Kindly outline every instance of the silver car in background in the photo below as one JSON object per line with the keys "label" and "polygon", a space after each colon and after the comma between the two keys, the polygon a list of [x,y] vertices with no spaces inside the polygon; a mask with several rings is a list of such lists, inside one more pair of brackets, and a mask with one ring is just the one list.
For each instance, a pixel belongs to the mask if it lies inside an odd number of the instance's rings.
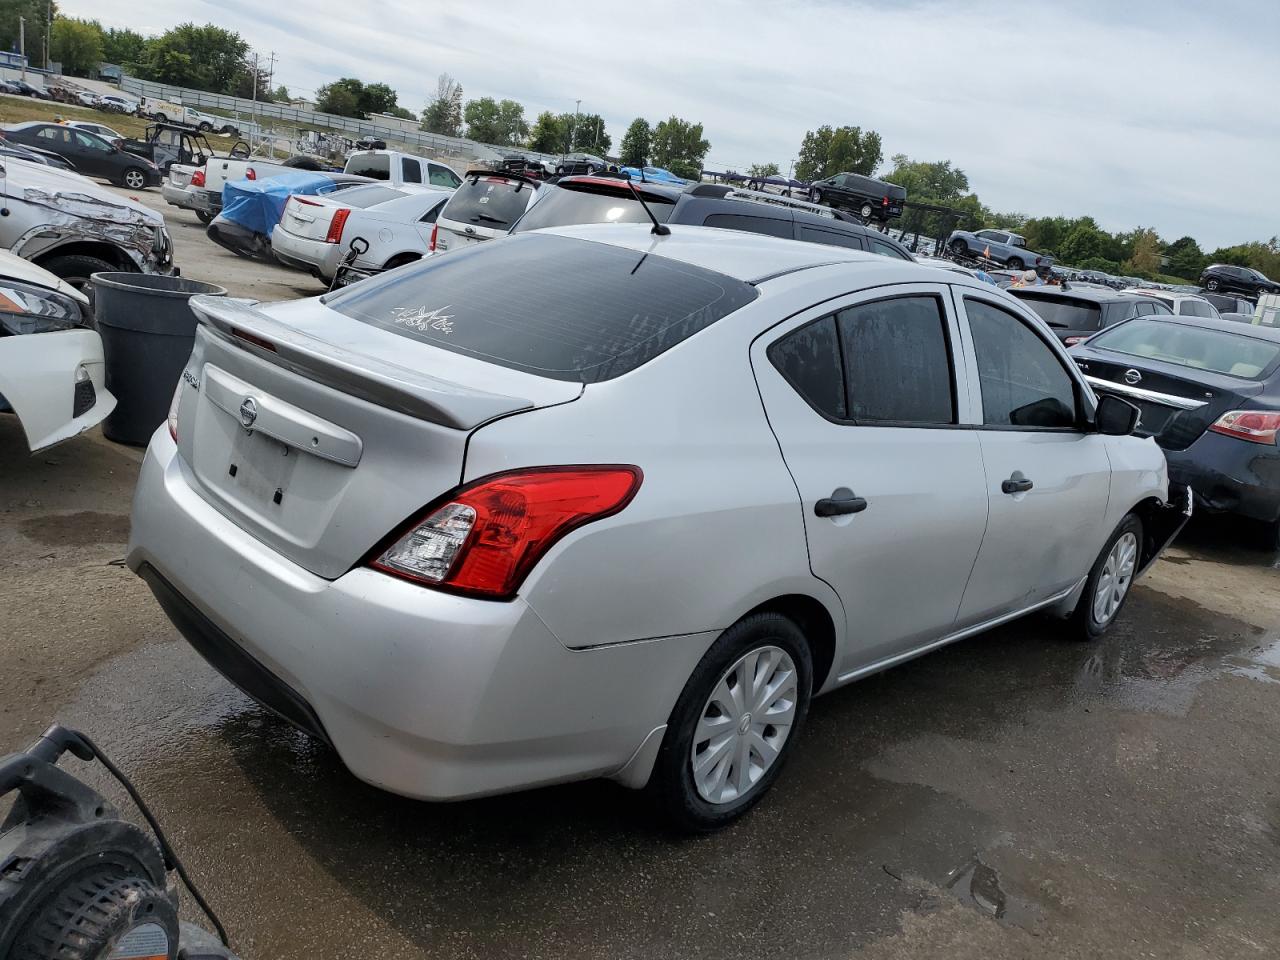
{"label": "silver car in background", "polygon": [[876,255],[719,229],[616,224],[529,232],[414,264],[317,299],[261,306],[216,297],[191,301],[202,322],[168,422],[151,440],[137,488],[128,560],[190,642],[234,683],[289,720],[332,744],[357,777],[419,799],[456,799],[593,776],[651,789],[668,816],[685,830],[712,830],[744,812],[769,788],[798,739],[811,697],[1036,609],[1062,616],[1080,638],[1098,637],[1116,620],[1133,581],[1185,519],[1170,501],[1164,456],[1152,440],[1130,435],[1138,410],[1116,396],[1099,400],[1042,322],[1006,293],[974,279]]}

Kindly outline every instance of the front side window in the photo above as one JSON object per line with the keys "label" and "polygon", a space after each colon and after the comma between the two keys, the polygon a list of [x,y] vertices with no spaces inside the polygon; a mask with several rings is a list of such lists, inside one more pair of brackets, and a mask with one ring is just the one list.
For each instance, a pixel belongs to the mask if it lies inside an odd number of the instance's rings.
{"label": "front side window", "polygon": [[871,252],[880,255],[903,260],[911,260],[911,257],[903,254],[899,249],[889,244],[874,238],[870,238]]}
{"label": "front side window", "polygon": [[435,164],[429,164],[429,181],[431,185],[453,189],[461,185],[462,180],[452,169]]}
{"label": "front side window", "polygon": [[793,226],[790,220],[765,217],[757,217],[734,214],[713,214],[705,218],[703,225],[709,227],[742,231],[790,239],[793,234]]}
{"label": "front side window", "polygon": [[861,237],[855,234],[820,229],[801,224],[799,240],[808,242],[845,247],[860,250],[865,250]]}
{"label": "front side window", "polygon": [[1048,429],[1073,427],[1076,423],[1074,382],[1050,347],[1023,321],[1012,313],[982,301],[965,297],[965,305],[978,365],[984,424],[992,426],[1009,426]]}
{"label": "front side window", "polygon": [[74,135],[79,146],[92,151],[104,153],[110,152],[109,146],[98,137],[82,132],[76,131]]}

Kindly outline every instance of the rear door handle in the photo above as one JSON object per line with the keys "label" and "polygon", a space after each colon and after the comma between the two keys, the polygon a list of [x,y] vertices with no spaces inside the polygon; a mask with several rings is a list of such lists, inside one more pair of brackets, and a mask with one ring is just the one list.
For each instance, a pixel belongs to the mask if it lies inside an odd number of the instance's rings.
{"label": "rear door handle", "polygon": [[1024,477],[1019,473],[1015,473],[1011,478],[1007,479],[1002,482],[1002,491],[1006,494],[1013,494],[1027,492],[1033,488],[1033,481]]}
{"label": "rear door handle", "polygon": [[868,503],[866,499],[855,495],[850,489],[842,487],[833,491],[831,497],[818,500],[815,504],[814,509],[815,515],[826,518],[859,513],[867,509]]}

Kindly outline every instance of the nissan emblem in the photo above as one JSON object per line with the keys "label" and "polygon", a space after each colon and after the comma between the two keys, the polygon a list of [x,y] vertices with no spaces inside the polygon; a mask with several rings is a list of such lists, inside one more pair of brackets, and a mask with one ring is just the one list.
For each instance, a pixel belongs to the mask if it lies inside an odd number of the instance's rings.
{"label": "nissan emblem", "polygon": [[246,429],[251,428],[256,420],[258,412],[256,401],[251,397],[246,397],[242,402],[239,409],[240,420],[242,424]]}
{"label": "nissan emblem", "polygon": [[1137,370],[1132,368],[1125,371],[1123,378],[1126,383],[1134,387],[1142,381],[1142,374]]}

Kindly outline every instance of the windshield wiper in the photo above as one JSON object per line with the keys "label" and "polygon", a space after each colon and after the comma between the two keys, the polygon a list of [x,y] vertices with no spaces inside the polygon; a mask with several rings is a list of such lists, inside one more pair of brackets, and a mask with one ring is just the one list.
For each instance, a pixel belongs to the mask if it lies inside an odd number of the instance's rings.
{"label": "windshield wiper", "polygon": [[472,222],[485,221],[500,225],[507,225],[508,221],[482,213],[480,213],[471,218]]}

